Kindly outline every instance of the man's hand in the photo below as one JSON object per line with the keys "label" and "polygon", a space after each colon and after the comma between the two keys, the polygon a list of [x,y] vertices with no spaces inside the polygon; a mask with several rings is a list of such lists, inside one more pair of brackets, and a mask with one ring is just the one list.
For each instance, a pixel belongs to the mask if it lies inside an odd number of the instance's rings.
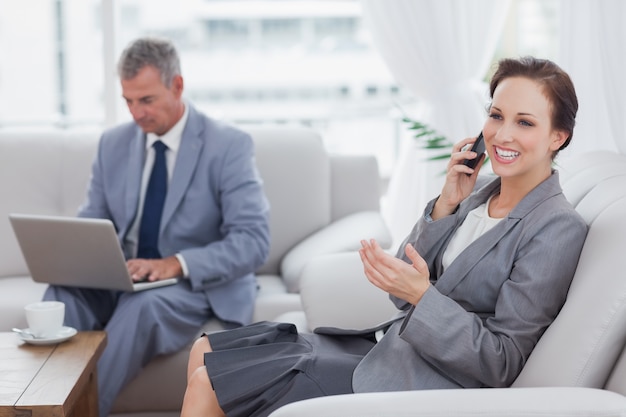
{"label": "man's hand", "polygon": [[157,281],[177,277],[181,277],[183,273],[181,265],[176,256],[172,256],[162,259],[132,259],[127,261],[127,268],[132,278],[135,282],[144,280],[151,281]]}

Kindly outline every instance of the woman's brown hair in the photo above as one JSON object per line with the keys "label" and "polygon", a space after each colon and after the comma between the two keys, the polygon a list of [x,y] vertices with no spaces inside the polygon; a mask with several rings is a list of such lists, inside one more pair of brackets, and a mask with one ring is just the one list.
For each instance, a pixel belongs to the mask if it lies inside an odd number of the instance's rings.
{"label": "woman's brown hair", "polygon": [[518,59],[508,58],[500,60],[497,68],[490,82],[490,97],[493,98],[494,91],[502,80],[513,77],[523,77],[538,82],[543,88],[545,94],[551,104],[552,112],[551,120],[553,129],[564,131],[568,133],[568,138],[559,149],[559,151],[568,146],[571,141],[575,124],[575,119],[578,108],[578,102],[574,86],[568,74],[552,61],[530,57],[523,57]]}

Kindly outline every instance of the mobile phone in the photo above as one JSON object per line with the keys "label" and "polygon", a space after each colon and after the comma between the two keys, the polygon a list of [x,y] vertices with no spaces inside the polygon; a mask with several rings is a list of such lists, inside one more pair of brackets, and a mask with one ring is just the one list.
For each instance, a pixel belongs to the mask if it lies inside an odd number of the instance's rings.
{"label": "mobile phone", "polygon": [[476,158],[472,159],[465,159],[463,164],[473,169],[475,168],[478,162],[481,158],[481,155],[486,151],[482,130],[472,146],[471,151],[478,153],[477,154]]}

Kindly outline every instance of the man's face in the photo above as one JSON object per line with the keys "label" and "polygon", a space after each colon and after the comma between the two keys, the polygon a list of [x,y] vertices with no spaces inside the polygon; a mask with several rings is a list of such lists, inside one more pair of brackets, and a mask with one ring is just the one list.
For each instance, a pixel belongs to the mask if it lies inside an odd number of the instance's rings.
{"label": "man's face", "polygon": [[173,127],[183,114],[184,108],[182,101],[183,80],[180,74],[174,77],[169,88],[162,83],[159,70],[151,66],[145,66],[131,79],[121,79],[122,93],[133,119],[145,133],[154,133],[160,136],[164,134]]}

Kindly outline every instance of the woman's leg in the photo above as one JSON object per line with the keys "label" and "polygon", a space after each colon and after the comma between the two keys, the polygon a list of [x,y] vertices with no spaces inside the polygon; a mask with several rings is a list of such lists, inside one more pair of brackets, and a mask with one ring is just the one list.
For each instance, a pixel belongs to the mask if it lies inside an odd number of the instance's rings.
{"label": "woman's leg", "polygon": [[191,348],[188,362],[187,379],[188,383],[192,374],[199,368],[204,366],[204,353],[213,352],[207,336],[202,336],[195,341]]}
{"label": "woman's leg", "polygon": [[216,396],[209,379],[206,368],[203,365],[192,372],[188,380],[187,388],[184,397],[181,413],[181,417],[226,417],[223,411],[220,407]]}
{"label": "woman's leg", "polygon": [[180,417],[193,417],[198,416],[211,417],[226,416],[220,407],[210,382],[206,368],[204,365],[204,354],[213,351],[207,336],[202,336],[194,342],[190,352],[188,364],[187,377],[187,385]]}

